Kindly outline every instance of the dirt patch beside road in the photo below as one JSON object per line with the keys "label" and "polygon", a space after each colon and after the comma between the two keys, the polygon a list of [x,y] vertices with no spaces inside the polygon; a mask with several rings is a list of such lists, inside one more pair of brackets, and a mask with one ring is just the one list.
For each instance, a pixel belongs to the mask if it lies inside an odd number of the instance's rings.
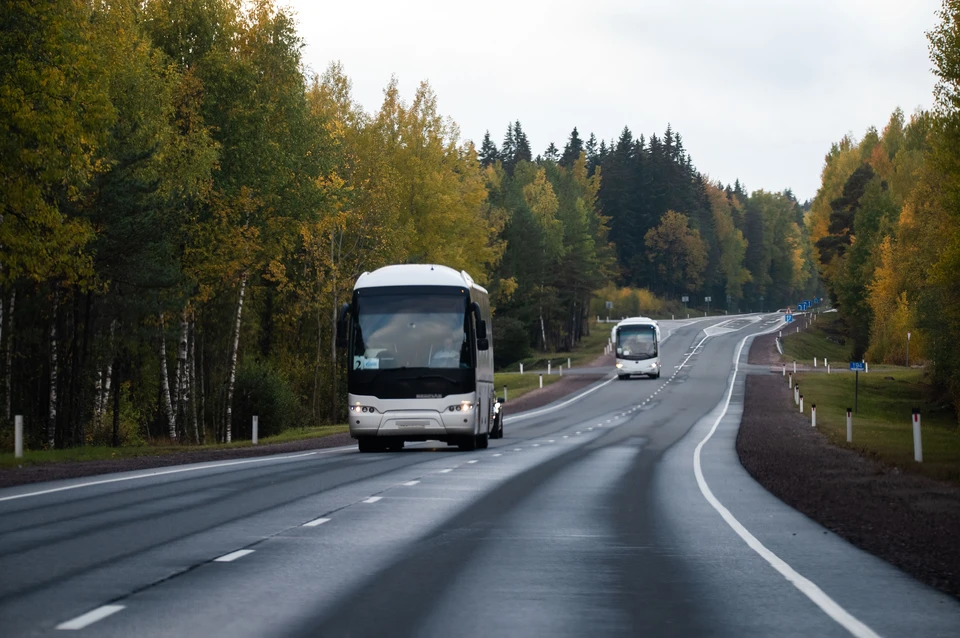
{"label": "dirt patch beside road", "polygon": [[782,360],[776,346],[777,334],[771,333],[755,337],[748,354],[748,364],[769,365],[781,364]]}
{"label": "dirt patch beside road", "polygon": [[[960,599],[960,545],[956,536],[960,530],[960,488],[913,474],[906,474],[854,452],[831,445],[823,435],[810,425],[809,419],[792,409],[792,395],[780,376],[747,376],[744,412],[737,440],[737,450],[742,464],[755,479],[778,498],[859,547],[895,565],[928,584]],[[749,361],[754,362],[753,351],[764,346],[755,342]]]}

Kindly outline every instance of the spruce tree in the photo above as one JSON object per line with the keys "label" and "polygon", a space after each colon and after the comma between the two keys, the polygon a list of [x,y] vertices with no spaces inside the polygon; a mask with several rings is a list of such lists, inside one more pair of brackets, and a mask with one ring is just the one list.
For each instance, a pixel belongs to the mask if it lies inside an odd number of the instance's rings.
{"label": "spruce tree", "polygon": [[513,135],[515,147],[513,161],[514,166],[520,161],[525,161],[530,162],[533,158],[529,141],[526,135],[523,131],[518,119],[513,126]]}
{"label": "spruce tree", "polygon": [[557,148],[552,141],[547,148],[544,154],[543,158],[548,161],[557,162],[560,156]]}
{"label": "spruce tree", "polygon": [[499,157],[499,152],[496,146],[492,141],[489,130],[487,130],[484,136],[482,144],[479,153],[480,162],[482,166],[487,167],[495,163]]}
{"label": "spruce tree", "polygon": [[572,166],[577,159],[579,159],[580,154],[583,150],[583,142],[579,136],[577,128],[574,127],[560,159],[559,164],[568,168]]}

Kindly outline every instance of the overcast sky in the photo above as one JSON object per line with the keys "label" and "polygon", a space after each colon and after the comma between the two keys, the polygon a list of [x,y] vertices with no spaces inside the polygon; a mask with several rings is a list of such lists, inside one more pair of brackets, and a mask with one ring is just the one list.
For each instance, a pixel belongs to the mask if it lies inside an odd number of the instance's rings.
{"label": "overcast sky", "polygon": [[933,84],[925,32],[935,25],[940,0],[594,0],[590,1],[492,0],[464,4],[445,0],[358,0],[332,3],[309,0],[285,0],[297,12],[305,44],[304,61],[310,71],[322,72],[330,62],[338,59],[353,82],[355,98],[369,111],[377,110],[390,75],[397,75],[404,98],[410,98],[420,80],[428,79],[438,96],[441,112],[458,122],[463,137],[479,143],[488,128],[499,146],[509,121],[520,120],[537,155],[553,140],[561,149],[574,125],[584,138],[591,132],[606,140],[617,137],[625,124],[637,135],[663,132],[669,122],[681,134],[698,170],[726,183],[738,178],[751,190],[792,188],[800,200],[814,197],[828,146],[850,131],[859,138],[870,124],[882,128],[897,105],[907,113],[931,106]]}

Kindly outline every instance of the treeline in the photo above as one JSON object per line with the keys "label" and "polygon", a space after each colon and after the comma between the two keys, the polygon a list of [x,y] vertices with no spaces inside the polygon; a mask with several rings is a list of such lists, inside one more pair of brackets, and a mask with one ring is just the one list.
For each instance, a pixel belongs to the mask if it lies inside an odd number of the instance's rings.
{"label": "treeline", "polygon": [[13,413],[25,415],[29,447],[132,443],[161,438],[183,442],[227,441],[249,435],[250,415],[259,414],[262,435],[295,425],[340,422],[344,397],[342,355],[335,348],[335,315],[360,273],[393,262],[437,262],[464,269],[490,288],[497,315],[495,352],[501,365],[536,349],[569,349],[586,333],[594,292],[613,282],[652,290],[677,302],[680,294],[714,295],[714,306],[755,310],[781,305],[814,284],[800,206],[791,196],[715,185],[695,170],[676,133],[635,140],[627,129],[616,142],[581,141],[575,129],[565,146],[534,157],[520,122],[511,124],[499,148],[487,136],[478,152],[437,109],[436,96],[425,82],[407,102],[391,81],[378,111],[369,114],[354,101],[349,80],[337,64],[318,77],[305,77],[294,17],[268,0],[165,0],[104,2],[87,0],[12,1],[0,16],[0,370],[4,445]]}
{"label": "treeline", "polygon": [[960,407],[960,1],[944,0],[938,26],[928,34],[933,68],[938,78],[933,111],[917,111],[908,120],[898,108],[881,132],[871,127],[859,142],[848,136],[833,145],[826,159],[821,185],[810,211],[809,224],[825,283],[852,342],[852,356],[888,363],[905,365],[910,332],[910,361],[931,363],[933,382]]}

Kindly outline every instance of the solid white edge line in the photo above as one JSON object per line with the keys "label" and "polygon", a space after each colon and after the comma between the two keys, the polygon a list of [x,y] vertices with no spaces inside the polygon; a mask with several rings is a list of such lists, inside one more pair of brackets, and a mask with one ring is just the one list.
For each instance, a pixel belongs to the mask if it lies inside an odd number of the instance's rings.
{"label": "solid white edge line", "polygon": [[88,626],[120,611],[124,609],[125,605],[104,605],[56,626],[56,630],[80,630]]}
{"label": "solid white edge line", "polygon": [[384,497],[380,496],[373,496],[361,501],[364,503],[370,504],[375,503],[379,501]]}
{"label": "solid white edge line", "polygon": [[214,559],[214,562],[232,562],[238,559],[248,555],[254,553],[255,550],[247,549],[242,549],[227,554]]}
{"label": "solid white edge line", "polygon": [[750,338],[769,333],[779,328],[779,324],[774,328],[749,335],[742,339],[734,355],[734,369],[730,378],[728,390],[722,411],[705,437],[700,441],[695,450],[693,459],[694,471],[700,491],[708,502],[747,545],[806,596],[832,619],[858,638],[880,638],[873,630],[844,609],[814,583],[797,572],[788,564],[765,546],[742,525],[722,503],[715,497],[704,478],[701,466],[701,450],[712,437],[728,410],[732,397],[733,389],[739,369],[739,360],[745,342]]}
{"label": "solid white edge line", "polygon": [[71,485],[2,497],[0,497],[0,502],[7,501],[93,486],[180,473],[206,470],[237,465],[271,461],[281,461],[351,449],[355,449],[355,446],[342,446],[323,450],[318,450],[299,454],[280,456],[267,456],[249,459],[221,462],[168,470],[164,470],[131,476],[104,479]]}
{"label": "solid white edge line", "polygon": [[322,517],[310,521],[301,525],[304,527],[315,527],[321,525],[330,521],[332,519],[324,517]]}

